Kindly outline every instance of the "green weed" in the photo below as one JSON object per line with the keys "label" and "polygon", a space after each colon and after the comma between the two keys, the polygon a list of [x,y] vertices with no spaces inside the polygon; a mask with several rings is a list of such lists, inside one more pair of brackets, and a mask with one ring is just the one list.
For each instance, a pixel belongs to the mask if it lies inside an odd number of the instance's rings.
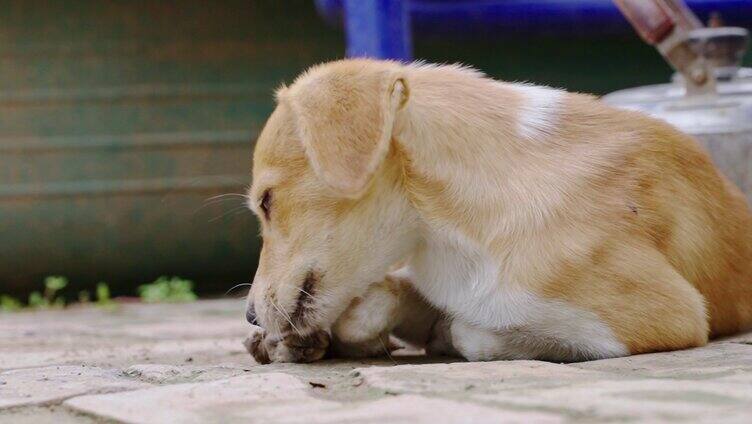
{"label": "green weed", "polygon": [[15,312],[20,310],[23,308],[23,304],[17,299],[7,295],[0,295],[0,312]]}
{"label": "green weed", "polygon": [[[0,295],[0,312],[14,312],[26,309],[41,309],[62,308],[66,306],[65,298],[58,294],[69,285],[67,278],[60,276],[49,276],[44,279],[44,290],[30,292],[26,305],[18,299],[7,295]],[[152,283],[139,286],[138,291],[141,301],[149,303],[172,302],[190,302],[198,299],[193,290],[193,282],[179,277],[167,277],[163,276]],[[108,284],[104,282],[99,282],[94,291],[93,302],[91,292],[87,290],[78,291],[78,304],[93,304],[100,307],[113,308],[118,304],[113,300]]]}
{"label": "green weed", "polygon": [[170,277],[162,276],[152,283],[141,285],[138,290],[141,300],[148,303],[171,302],[188,302],[195,301],[197,297],[193,290],[193,282],[188,280],[177,277]]}

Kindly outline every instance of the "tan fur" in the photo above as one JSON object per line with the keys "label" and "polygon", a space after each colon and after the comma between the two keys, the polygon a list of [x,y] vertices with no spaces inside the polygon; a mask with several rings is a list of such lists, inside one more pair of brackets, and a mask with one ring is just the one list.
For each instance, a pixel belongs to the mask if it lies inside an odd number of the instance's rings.
{"label": "tan fur", "polygon": [[[364,294],[370,283],[382,280],[390,265],[417,250],[427,229],[450,229],[493,259],[505,284],[596,314],[632,354],[704,345],[709,337],[724,335],[752,327],[752,217],[742,195],[716,169],[695,141],[667,124],[641,114],[612,108],[589,96],[563,92],[548,121],[521,134],[519,124],[529,117],[524,89],[494,81],[474,71],[454,66],[411,65],[365,60],[347,60],[314,67],[278,94],[280,103],[258,141],[254,158],[254,182],[250,194],[252,208],[258,212],[258,200],[265,189],[274,188],[272,220],[263,224],[264,248],[251,297],[265,324],[285,333],[284,314],[291,314],[302,276],[311,266],[323,273],[316,315],[297,325],[313,329],[331,326],[354,298]],[[268,306],[263,293],[276,293],[280,314]]]}

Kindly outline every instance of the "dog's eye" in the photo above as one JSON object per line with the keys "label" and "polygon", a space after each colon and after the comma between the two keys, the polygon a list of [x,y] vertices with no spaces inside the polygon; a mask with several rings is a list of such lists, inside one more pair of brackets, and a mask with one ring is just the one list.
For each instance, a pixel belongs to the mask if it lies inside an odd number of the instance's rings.
{"label": "dog's eye", "polygon": [[270,219],[270,215],[272,198],[272,194],[270,189],[267,189],[263,194],[261,198],[260,204],[260,208],[264,215],[264,217],[268,220]]}

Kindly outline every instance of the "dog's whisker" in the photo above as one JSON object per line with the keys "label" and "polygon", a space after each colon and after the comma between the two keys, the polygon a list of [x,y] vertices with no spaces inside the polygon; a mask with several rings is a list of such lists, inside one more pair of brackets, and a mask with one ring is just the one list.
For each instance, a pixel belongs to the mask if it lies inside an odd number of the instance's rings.
{"label": "dog's whisker", "polygon": [[295,330],[298,334],[298,335],[302,337],[302,333],[300,331],[293,323],[290,317],[283,312],[283,310],[270,299],[270,303],[275,309],[279,314],[282,317],[290,324],[291,328]]}
{"label": "dog's whisker", "polygon": [[213,222],[229,215],[234,212],[237,212],[242,210],[245,209],[245,206],[241,206],[233,208],[217,217],[208,220],[208,222]]}
{"label": "dog's whisker", "polygon": [[[271,321],[275,324],[274,325],[276,330],[276,334],[278,335],[282,334],[280,327],[277,320],[275,319]],[[281,315],[281,314],[277,306],[270,300],[270,304],[273,306],[277,313],[277,314]]]}
{"label": "dog's whisker", "polygon": [[286,320],[297,333],[298,335],[302,337],[302,332],[294,325],[292,321],[292,317],[283,309],[282,308],[282,312],[284,315]]}
{"label": "dog's whisker", "polygon": [[310,293],[301,288],[297,287],[296,288],[297,290],[302,293],[306,295],[313,300],[315,300],[315,297]]}
{"label": "dog's whisker", "polygon": [[396,361],[391,354],[391,353],[385,344],[380,334],[378,337],[378,339],[379,341],[388,358],[392,361],[394,365],[398,365]]}
{"label": "dog's whisker", "polygon": [[219,205],[228,201],[240,201],[240,206],[246,209],[247,205],[246,200],[240,200],[236,198],[222,198],[209,201],[205,201],[205,203],[194,210],[192,213],[195,214],[201,211],[206,208],[213,206]]}
{"label": "dog's whisker", "polygon": [[210,202],[215,200],[222,199],[228,197],[240,197],[246,199],[250,197],[246,194],[240,193],[225,193],[219,195],[208,197],[210,198],[205,199],[205,202]]}
{"label": "dog's whisker", "polygon": [[230,292],[239,287],[247,286],[251,286],[253,284],[249,282],[244,282],[242,283],[237,284],[226,291],[224,295],[228,295]]}
{"label": "dog's whisker", "polygon": [[301,288],[296,286],[293,286],[290,284],[285,285],[288,287],[292,287],[302,293],[308,296],[311,300],[315,302],[318,300],[315,296]]}
{"label": "dog's whisker", "polygon": [[232,198],[222,198],[209,201],[205,201],[202,207],[205,207],[213,205],[217,205],[226,202],[239,202],[244,205],[246,204],[246,201],[234,197]]}

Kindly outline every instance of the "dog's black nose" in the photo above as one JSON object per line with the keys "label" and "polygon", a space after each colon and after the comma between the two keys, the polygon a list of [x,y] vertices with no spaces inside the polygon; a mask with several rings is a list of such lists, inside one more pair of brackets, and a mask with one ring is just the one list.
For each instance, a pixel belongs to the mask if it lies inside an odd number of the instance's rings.
{"label": "dog's black nose", "polygon": [[246,314],[246,318],[249,323],[253,325],[258,325],[257,317],[256,315],[254,306],[252,304],[247,307]]}

